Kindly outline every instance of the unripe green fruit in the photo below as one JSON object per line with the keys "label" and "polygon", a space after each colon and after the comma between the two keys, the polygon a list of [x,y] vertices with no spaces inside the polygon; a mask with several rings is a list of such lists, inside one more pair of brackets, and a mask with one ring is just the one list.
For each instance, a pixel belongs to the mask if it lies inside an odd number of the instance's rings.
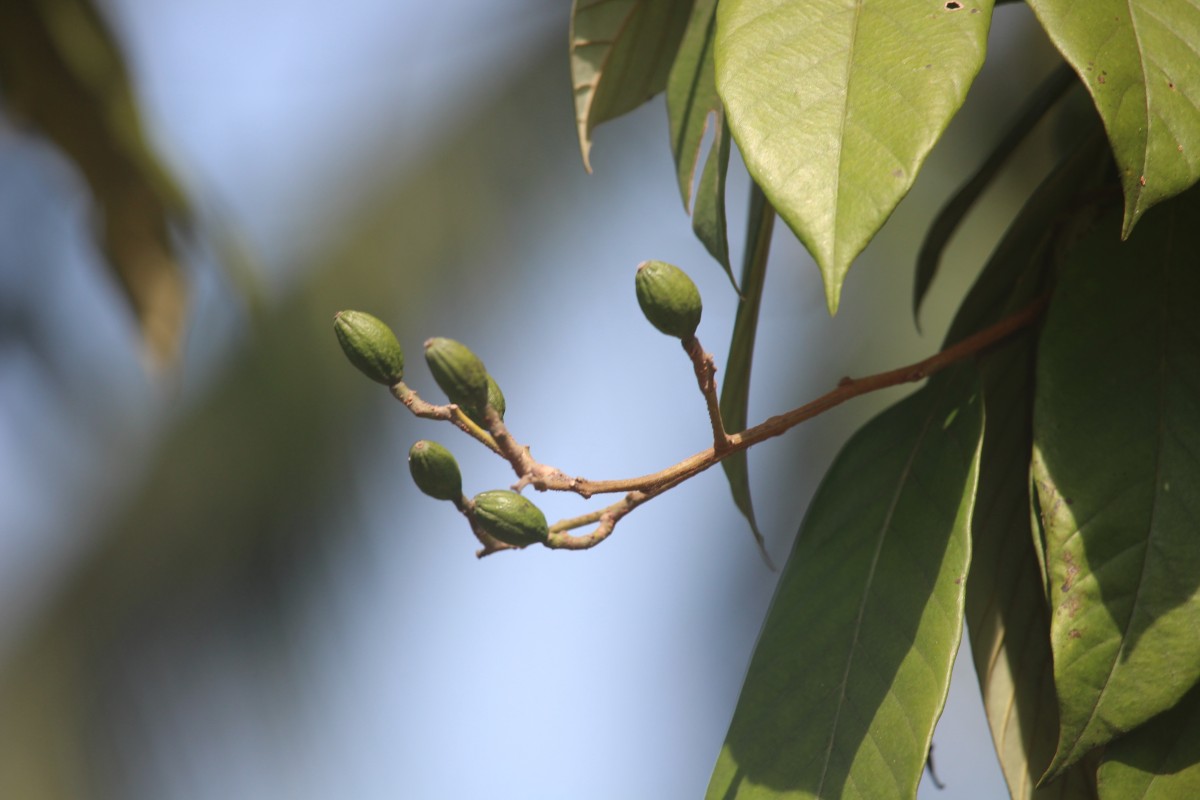
{"label": "unripe green fruit", "polygon": [[495,409],[499,417],[503,420],[506,410],[506,403],[505,398],[499,386],[489,373],[487,378],[488,384],[488,405]]}
{"label": "unripe green fruit", "polygon": [[454,340],[438,337],[425,341],[425,358],[435,380],[451,402],[457,405],[472,419],[482,419],[488,400],[488,373],[482,361],[464,345]]}
{"label": "unripe green fruit", "polygon": [[454,456],[443,445],[427,440],[421,440],[414,444],[409,452],[409,464],[412,477],[419,489],[427,495],[436,499],[457,502],[462,498],[462,483],[460,471]]}
{"label": "unripe green fruit", "polygon": [[479,527],[494,538],[507,544],[521,547],[538,542],[545,542],[549,536],[548,524],[542,511],[532,502],[519,493],[508,490],[492,490],[479,493],[474,499],[474,517]]}
{"label": "unripe green fruit", "polygon": [[346,310],[336,313],[334,319],[334,329],[343,350],[352,364],[372,380],[390,387],[402,380],[404,361],[403,351],[392,330],[376,317],[361,311]]}
{"label": "unripe green fruit", "polygon": [[[495,409],[499,417],[503,420],[506,409],[506,402],[503,394],[495,380],[494,380],[490,374],[487,376],[488,396],[487,405]],[[487,427],[486,422],[482,413],[478,414],[466,412],[474,422],[482,427]]]}
{"label": "unripe green fruit", "polygon": [[646,261],[639,265],[635,279],[638,302],[646,317],[659,331],[685,341],[693,337],[701,319],[702,305],[699,291],[687,274],[677,267],[661,261]]}

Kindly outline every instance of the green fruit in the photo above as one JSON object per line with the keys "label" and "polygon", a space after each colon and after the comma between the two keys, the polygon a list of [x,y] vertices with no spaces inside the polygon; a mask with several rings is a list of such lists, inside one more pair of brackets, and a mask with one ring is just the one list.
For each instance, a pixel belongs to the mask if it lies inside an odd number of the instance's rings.
{"label": "green fruit", "polygon": [[488,384],[488,405],[495,409],[499,417],[503,420],[506,410],[506,403],[505,398],[499,386],[489,373],[487,378]]}
{"label": "green fruit", "polygon": [[548,524],[542,511],[532,502],[519,493],[508,490],[492,490],[479,493],[474,499],[474,517],[480,528],[497,540],[512,545],[521,547],[538,542],[545,542],[549,536]]}
{"label": "green fruit", "polygon": [[460,471],[454,456],[444,447],[436,442],[421,440],[414,444],[409,452],[409,466],[414,482],[422,492],[436,499],[457,502],[462,498],[462,483]]}
{"label": "green fruit", "polygon": [[[506,410],[506,402],[503,394],[495,380],[494,380],[490,374],[487,376],[488,396],[487,405],[495,409],[502,421]],[[477,415],[473,413],[467,412],[469,417],[477,424],[486,428],[486,422],[482,414]]]}
{"label": "green fruit", "polygon": [[482,361],[465,346],[454,340],[438,337],[425,341],[425,357],[434,379],[450,401],[459,406],[471,419],[482,419],[488,400],[488,373]]}
{"label": "green fruit", "polygon": [[701,319],[702,303],[698,289],[686,273],[677,267],[661,261],[646,261],[639,265],[635,279],[638,301],[647,319],[661,332],[685,341],[693,337]]}
{"label": "green fruit", "polygon": [[336,313],[334,319],[334,329],[343,350],[352,364],[372,380],[391,387],[402,380],[404,361],[403,351],[392,330],[376,317],[361,311],[346,310]]}

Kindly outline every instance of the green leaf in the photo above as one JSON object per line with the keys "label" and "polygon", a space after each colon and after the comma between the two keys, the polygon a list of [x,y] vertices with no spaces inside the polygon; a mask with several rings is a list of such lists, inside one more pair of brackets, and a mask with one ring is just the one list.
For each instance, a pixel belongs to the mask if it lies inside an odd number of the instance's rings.
{"label": "green leaf", "polygon": [[971,367],[960,367],[937,376],[924,388],[879,415],[851,438],[835,461],[812,502],[776,592],[708,791],[708,798],[914,797],[946,691],[961,633],[965,579],[969,561],[969,528],[975,492],[983,412]]}
{"label": "green leaf", "polygon": [[717,87],[724,102],[730,126],[752,177],[762,186],[775,209],[811,252],[823,274],[829,311],[836,312],[845,275],[850,265],[912,186],[923,161],[962,102],[984,59],[992,0],[961,4],[952,10],[939,2],[868,3],[839,0],[726,0],[719,5],[716,47]]}
{"label": "green leaf", "polygon": [[1176,706],[1148,723],[1114,742],[1106,749],[1098,774],[1099,800],[1171,800],[1200,797],[1200,687],[1196,687]]}
{"label": "green leaf", "polygon": [[186,317],[186,284],[171,241],[171,229],[186,222],[188,211],[183,195],[146,142],[122,56],[103,19],[88,0],[60,0],[56,2],[0,3],[0,88],[9,109],[33,124],[73,161],[87,183],[98,209],[98,237],[113,273],[139,322],[148,355],[159,365],[175,359]]}
{"label": "green leaf", "polygon": [[[743,293],[739,302],[720,399],[722,422],[728,433],[740,432],[746,428],[751,370],[757,325],[775,216],[760,188],[752,184],[742,282]],[[774,569],[756,520],[751,495],[746,451],[741,451],[724,458],[721,463],[729,482],[735,503],[746,518],[765,562]]]}
{"label": "green leaf", "polygon": [[[692,210],[694,231],[711,255],[724,267],[732,282],[734,278],[729,257],[725,208],[725,182],[730,150],[730,144],[722,105],[716,91],[713,52],[716,0],[697,0],[669,76],[666,95],[672,147],[680,189],[685,209]],[[693,194],[693,184],[704,137],[711,118],[713,131],[711,147],[698,185]]]}
{"label": "green leaf", "polygon": [[1058,726],[1049,641],[1049,614],[1030,530],[1028,466],[1031,443],[1033,334],[1027,331],[989,355],[981,365],[981,380],[988,411],[973,532],[973,555],[966,600],[967,622],[975,668],[993,741],[1012,797],[1071,797],[1054,791],[1063,787],[1058,780],[1048,790],[1035,793],[1034,787],[1054,753]]}
{"label": "green leaf", "polygon": [[[1033,374],[1036,339],[1033,331],[1025,331],[980,358],[981,383],[987,415],[976,505],[972,526],[972,564],[966,592],[966,618],[975,667],[993,741],[1012,798],[1093,798],[1091,773],[1079,766],[1039,789],[1036,785],[1055,752],[1059,724],[1049,641],[1049,607],[1030,512],[1029,458],[1032,447]],[[1044,182],[1025,205],[964,302],[947,338],[949,345],[1015,311],[1042,294],[1048,275],[1049,245],[1058,226],[1055,212],[1072,205],[1078,193],[1091,191],[1106,157],[1101,136],[1076,149]]]}
{"label": "green leaf", "polygon": [[[966,598],[966,617],[976,672],[996,752],[1013,798],[1035,797],[1034,787],[1054,753],[1058,727],[1049,642],[1049,613],[1030,527],[1028,465],[1032,441],[1032,369],[1036,340],[1029,330],[988,354],[980,363],[981,384],[988,409],[976,509],[972,524],[973,556]],[[1038,287],[1037,274],[1044,260],[1031,254],[1032,259],[993,262],[989,267],[995,275],[1010,278],[1009,302],[1003,306],[1007,312],[1032,299]],[[1038,797],[1071,796],[1044,790]],[[978,328],[999,320],[980,319]]]}
{"label": "green leaf", "polygon": [[1200,555],[1196,537],[1200,497],[1200,335],[1200,270],[1196,269],[1200,242],[1200,191],[1192,191],[1149,215],[1125,244],[1118,242],[1119,209],[1105,215],[1079,242],[1066,263],[1045,324],[1038,355],[1033,469],[1043,517],[1052,612],[1051,636],[1061,720],[1058,750],[1048,773],[1052,775],[1090,751],[1174,705],[1200,678]]}
{"label": "green leaf", "polygon": [[937,272],[944,249],[976,201],[991,183],[1017,147],[1025,140],[1034,127],[1074,81],[1074,74],[1066,67],[1062,65],[1043,81],[1030,97],[1016,118],[978,169],[943,206],[928,229],[918,254],[913,299],[913,318],[918,317],[922,302]]}
{"label": "green leaf", "polygon": [[590,173],[591,132],[601,123],[618,117],[641,105],[666,87],[668,75],[692,9],[693,0],[574,0],[570,28],[570,57],[577,127],[584,165]]}
{"label": "green leaf", "polygon": [[1029,0],[1029,4],[1055,45],[1081,77],[1103,119],[1121,175],[1126,198],[1122,237],[1127,237],[1142,214],[1152,206],[1187,189],[1200,178],[1200,98],[1194,90],[1200,85],[1200,11],[1193,0],[1089,0],[1085,2],[1062,2],[1058,0]]}

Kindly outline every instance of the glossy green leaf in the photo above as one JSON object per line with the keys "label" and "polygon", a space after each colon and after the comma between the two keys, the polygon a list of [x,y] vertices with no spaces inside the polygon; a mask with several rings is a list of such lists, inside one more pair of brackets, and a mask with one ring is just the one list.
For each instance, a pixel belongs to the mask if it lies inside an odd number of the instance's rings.
{"label": "glossy green leaf", "polygon": [[570,30],[570,60],[577,128],[585,167],[590,171],[591,133],[597,125],[629,112],[663,90],[692,9],[693,0],[573,0]]}
{"label": "glossy green leaf", "polygon": [[54,142],[83,174],[98,209],[98,237],[111,269],[140,324],[147,352],[157,364],[171,361],[177,352],[186,314],[186,284],[171,241],[172,228],[184,222],[188,212],[183,196],[145,140],[122,55],[103,20],[88,0],[32,0],[14,3],[0,3],[0,86],[5,104]]}
{"label": "glossy green leaf", "polygon": [[[1083,800],[1095,797],[1091,771],[1073,766],[1064,776],[1040,788],[1036,785],[1055,752],[1059,725],[1049,642],[1049,607],[1030,512],[1029,458],[1032,447],[1033,370],[1037,336],[1029,330],[982,356],[979,365],[987,415],[975,513],[972,520],[973,556],[966,597],[966,617],[975,668],[994,744],[1012,798]],[[1104,141],[1096,136],[1091,143],[1075,150],[1037,190],[1019,214],[960,309],[947,340],[947,345],[1003,318],[1041,295],[1048,278],[1057,210],[1069,206],[1078,194],[1088,192],[1103,173]]]}
{"label": "glossy green leaf", "polygon": [[960,636],[983,413],[972,368],[962,367],[936,377],[924,388],[876,417],[849,440],[834,462],[811,503],[758,642],[735,714],[708,790],[710,800],[742,798],[914,797],[937,720],[943,705]]}
{"label": "glossy green leaf", "polygon": [[823,274],[828,307],[835,313],[847,269],[913,184],[921,164],[961,104],[984,59],[992,0],[950,5],[940,2],[865,3],[840,0],[725,0],[719,5],[716,50],[717,86],[726,108],[729,124],[752,177],[762,186],[773,206],[813,255]]}
{"label": "glossy green leaf", "polygon": [[[734,433],[746,429],[750,380],[757,326],[775,216],[764,195],[756,185],[752,185],[742,280],[743,293],[739,302],[720,399],[722,421],[727,432]],[[774,568],[757,523],[752,501],[746,451],[741,451],[724,458],[721,463],[729,482],[735,503],[746,518],[762,555],[769,567]]]}
{"label": "glossy green leaf", "polygon": [[1133,237],[1120,244],[1120,209],[1111,209],[1078,243],[1064,266],[1039,345],[1033,469],[1043,517],[1052,613],[1051,637],[1061,721],[1060,738],[1050,774],[1175,704],[1200,678],[1200,561],[1196,532],[1200,517],[1200,316],[1194,312],[1199,299],[1200,191],[1194,191],[1162,206],[1142,221]]}
{"label": "glossy green leaf", "polygon": [[[669,76],[666,94],[671,140],[680,190],[685,208],[693,213],[693,229],[710,254],[723,266],[732,281],[734,280],[728,249],[725,203],[725,181],[730,151],[730,143],[722,105],[716,91],[713,50],[716,21],[716,0],[697,0]],[[711,127],[712,141],[699,183],[693,188],[705,133]]]}
{"label": "glossy green leaf", "polygon": [[1200,797],[1200,687],[1196,687],[1175,707],[1141,727],[1115,741],[1106,749],[1098,773],[1099,800],[1174,800]]}
{"label": "glossy green leaf", "polygon": [[913,315],[917,319],[924,298],[937,272],[944,249],[977,200],[992,182],[1010,156],[1074,81],[1074,75],[1066,66],[1060,66],[1047,77],[1032,95],[978,169],[943,206],[927,230],[917,257],[913,302]]}
{"label": "glossy green leaf", "polygon": [[1187,189],[1200,178],[1200,16],[1195,0],[1088,0],[1082,3],[1059,0],[1029,0],[1029,4],[1054,43],[1081,77],[1103,119],[1121,173],[1125,196],[1123,235],[1127,237],[1142,214],[1152,206]]}

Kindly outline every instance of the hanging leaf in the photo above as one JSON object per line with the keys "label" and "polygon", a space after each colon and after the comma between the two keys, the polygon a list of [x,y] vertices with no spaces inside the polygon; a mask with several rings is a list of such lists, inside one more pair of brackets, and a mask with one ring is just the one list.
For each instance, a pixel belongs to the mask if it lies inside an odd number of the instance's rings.
{"label": "hanging leaf", "polygon": [[1143,213],[1156,204],[1186,190],[1200,178],[1200,102],[1194,90],[1200,83],[1200,58],[1196,55],[1200,36],[1200,10],[1193,0],[1089,0],[1083,3],[1065,3],[1058,0],[1029,0],[1030,6],[1060,52],[1071,63],[1092,96],[1105,125],[1120,172],[1126,198],[1122,237],[1127,237]]}
{"label": "hanging leaf", "polygon": [[983,413],[971,367],[961,367],[936,377],[924,388],[878,416],[850,439],[828,472],[810,506],[758,642],[734,717],[708,789],[709,800],[743,798],[914,797],[944,699],[960,636]]}
{"label": "hanging leaf", "polygon": [[[750,379],[758,319],[774,223],[774,214],[761,190],[752,184],[742,282],[743,294],[739,302],[720,399],[722,419],[726,431],[732,433],[743,431],[747,422]],[[741,451],[724,458],[721,463],[729,482],[735,503],[746,518],[765,562],[774,569],[761,532],[758,527],[752,501],[746,451]]]}
{"label": "hanging leaf", "polygon": [[[697,0],[669,76],[666,93],[672,147],[683,204],[693,215],[693,229],[710,254],[724,267],[732,283],[734,279],[728,249],[725,204],[725,185],[730,149],[723,108],[716,91],[713,52],[716,0]],[[696,168],[699,163],[704,135],[711,126],[712,141],[699,183],[693,192]]]}
{"label": "hanging leaf", "polygon": [[145,141],[120,51],[99,15],[87,0],[32,0],[28,2],[0,3],[0,86],[5,104],[53,141],[80,170],[94,197],[100,242],[114,274],[139,321],[147,351],[157,364],[172,360],[178,348],[186,310],[186,290],[182,272],[171,243],[171,228],[184,221],[188,211],[181,193]]}
{"label": "hanging leaf", "polygon": [[1058,749],[1048,774],[1052,776],[1087,752],[1140,725],[1175,704],[1200,678],[1200,551],[1196,544],[1196,509],[1200,508],[1200,317],[1193,312],[1200,299],[1200,271],[1195,268],[1200,247],[1200,190],[1163,205],[1124,245],[1118,241],[1119,213],[1114,209],[1080,241],[1064,267],[1039,345],[1033,469],[1043,516],[1052,613],[1051,637],[1061,721]]}
{"label": "hanging leaf", "polygon": [[918,254],[913,299],[913,315],[917,319],[924,298],[936,274],[945,248],[975,203],[1016,149],[1074,81],[1074,74],[1066,66],[1060,66],[1046,78],[1030,97],[1016,118],[978,169],[941,209],[927,230]]}
{"label": "hanging leaf", "polygon": [[590,172],[591,133],[597,125],[620,116],[641,105],[666,87],[668,75],[692,9],[693,0],[573,0],[570,33],[571,72],[575,99],[575,113],[584,166]]}
{"label": "hanging leaf", "polygon": [[[1038,789],[1037,783],[1055,752],[1059,724],[1049,641],[1049,607],[1031,523],[1028,463],[1032,446],[1033,372],[1037,338],[1028,330],[980,358],[981,382],[987,414],[976,507],[972,525],[972,564],[966,592],[966,618],[976,673],[996,753],[1013,799],[1091,800],[1094,796],[1092,773],[1080,765]],[[948,345],[1016,311],[1043,293],[1049,275],[1051,244],[1057,225],[1054,210],[1069,206],[1103,177],[1106,154],[1101,136],[1074,150],[1032,196],[1009,229],[959,311],[947,339]]]}
{"label": "hanging leaf", "polygon": [[884,4],[847,3],[842,0],[726,0],[719,5],[716,47],[717,87],[724,102],[730,126],[752,177],[764,190],[771,203],[812,254],[822,272],[829,310],[836,312],[847,269],[911,187],[925,158],[960,106],[984,58],[992,1],[970,3],[914,2]]}

